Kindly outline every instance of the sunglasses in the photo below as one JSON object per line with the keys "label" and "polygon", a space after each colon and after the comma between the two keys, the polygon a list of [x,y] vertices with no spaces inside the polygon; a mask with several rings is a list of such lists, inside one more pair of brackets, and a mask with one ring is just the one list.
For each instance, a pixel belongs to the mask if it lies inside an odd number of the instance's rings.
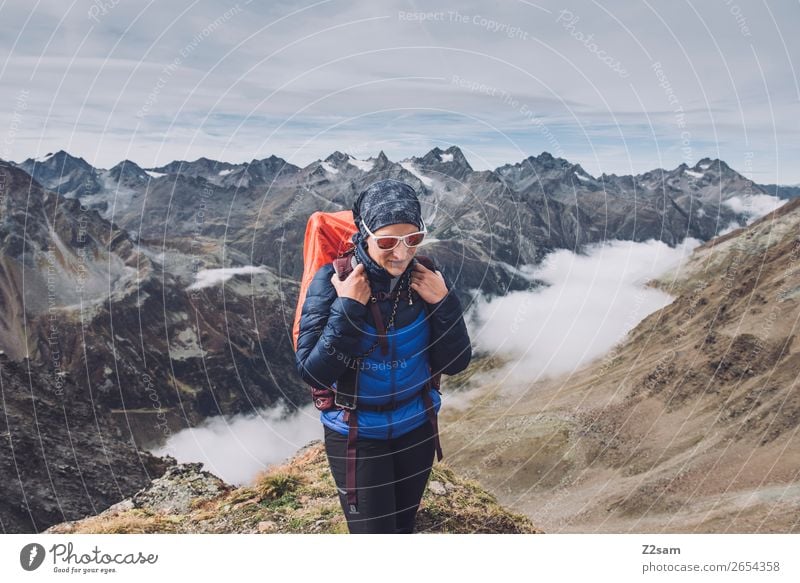
{"label": "sunglasses", "polygon": [[427,231],[423,220],[423,230],[401,236],[385,235],[378,236],[371,232],[363,220],[362,224],[369,235],[374,238],[379,249],[387,251],[392,250],[398,246],[401,240],[409,248],[415,248],[421,244]]}

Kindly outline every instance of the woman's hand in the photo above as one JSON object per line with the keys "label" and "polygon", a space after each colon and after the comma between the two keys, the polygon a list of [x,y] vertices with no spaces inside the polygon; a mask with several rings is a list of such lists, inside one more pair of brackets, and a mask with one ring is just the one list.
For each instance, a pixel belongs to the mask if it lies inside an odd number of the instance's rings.
{"label": "woman's hand", "polygon": [[366,305],[371,297],[371,290],[365,270],[364,264],[358,263],[345,280],[340,280],[338,274],[334,272],[332,276],[331,281],[339,297],[348,297]]}
{"label": "woman's hand", "polygon": [[422,299],[428,303],[437,303],[446,297],[448,290],[443,277],[440,271],[431,271],[417,261],[415,264],[411,274],[411,282],[410,287],[419,294]]}

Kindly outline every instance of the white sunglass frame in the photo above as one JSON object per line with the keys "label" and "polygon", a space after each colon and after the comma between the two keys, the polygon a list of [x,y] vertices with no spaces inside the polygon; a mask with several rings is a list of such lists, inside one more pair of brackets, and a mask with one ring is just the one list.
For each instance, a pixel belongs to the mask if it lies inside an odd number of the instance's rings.
{"label": "white sunglass frame", "polygon": [[417,245],[409,245],[406,238],[411,236],[420,234],[427,235],[427,227],[421,217],[420,219],[423,226],[422,230],[406,234],[402,236],[388,235],[376,235],[367,227],[366,223],[362,219],[362,224],[369,235],[374,238],[391,238],[396,239],[396,243],[391,249],[385,249],[378,247],[381,251],[392,251],[397,248],[401,240],[406,247],[410,249],[414,249],[422,245],[425,239]]}

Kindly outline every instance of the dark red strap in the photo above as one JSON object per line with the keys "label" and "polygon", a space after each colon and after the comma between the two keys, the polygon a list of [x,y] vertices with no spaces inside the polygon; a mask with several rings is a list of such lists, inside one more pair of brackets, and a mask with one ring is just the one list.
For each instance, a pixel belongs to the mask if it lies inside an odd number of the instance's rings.
{"label": "dark red strap", "polygon": [[377,303],[370,300],[369,303],[378,334],[378,340],[381,345],[382,355],[387,355],[389,350],[387,337],[381,313]]}
{"label": "dark red strap", "polygon": [[352,514],[358,513],[357,504],[356,475],[356,458],[357,452],[356,447],[356,443],[358,427],[357,414],[355,410],[345,410],[344,417],[344,421],[348,423],[349,427],[347,443],[346,472],[346,498],[349,511]]}
{"label": "dark red strap", "polygon": [[418,255],[414,258],[428,269],[435,272],[435,265],[432,259],[426,256]]}
{"label": "dark red strap", "polygon": [[337,257],[332,261],[334,269],[338,276],[340,280],[344,280],[350,273],[353,269],[351,261],[351,253],[342,257]]}
{"label": "dark red strap", "polygon": [[439,436],[438,429],[437,414],[428,389],[423,392],[423,400],[429,420],[433,428],[434,440],[437,456],[437,460],[441,461],[443,457]]}

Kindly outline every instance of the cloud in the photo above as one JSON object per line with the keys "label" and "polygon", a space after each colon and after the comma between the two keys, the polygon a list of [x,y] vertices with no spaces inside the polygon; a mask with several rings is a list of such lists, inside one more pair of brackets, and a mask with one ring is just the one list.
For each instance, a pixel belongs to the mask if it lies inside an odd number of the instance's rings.
{"label": "cloud", "polygon": [[175,434],[162,446],[151,451],[155,456],[172,455],[179,463],[202,462],[204,470],[209,471],[229,483],[239,486],[249,483],[261,471],[270,465],[280,463],[295,453],[298,449],[314,439],[323,439],[323,430],[318,411],[310,404],[299,409],[296,414],[284,418],[285,411],[279,407],[262,411],[258,414],[243,415],[232,417],[214,417],[207,420],[200,426],[183,430]]}
{"label": "cloud", "polygon": [[759,194],[757,195],[743,195],[733,196],[723,201],[723,203],[730,207],[734,212],[746,215],[748,224],[787,203],[789,199],[783,199],[770,195]]}
{"label": "cloud", "polygon": [[235,275],[242,274],[246,274],[261,273],[266,271],[263,266],[255,266],[250,265],[236,268],[227,268],[205,269],[198,271],[196,274],[195,281],[186,289],[194,290],[212,287],[218,284],[225,282]]}
{"label": "cloud", "polygon": [[542,378],[558,375],[571,371],[607,352],[644,318],[672,301],[672,297],[661,291],[642,286],[645,282],[679,265],[700,242],[690,238],[674,248],[652,239],[646,242],[612,241],[588,247],[587,255],[578,255],[568,250],[560,250],[548,255],[540,267],[525,268],[528,273],[546,282],[549,286],[532,292],[516,292],[488,301],[479,298],[469,316],[471,337],[476,349],[510,359],[510,363],[494,377],[504,382],[528,384]]}

